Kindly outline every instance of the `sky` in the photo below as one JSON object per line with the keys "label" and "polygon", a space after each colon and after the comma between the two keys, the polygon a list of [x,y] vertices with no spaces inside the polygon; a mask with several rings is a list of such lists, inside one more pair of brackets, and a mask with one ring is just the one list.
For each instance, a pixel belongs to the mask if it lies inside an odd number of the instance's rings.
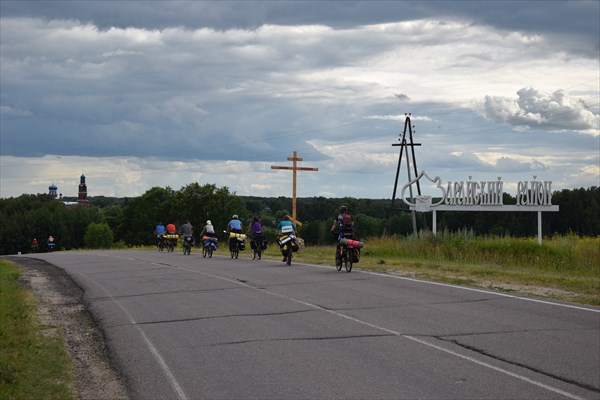
{"label": "sky", "polygon": [[[515,195],[518,181],[551,180],[553,190],[600,186],[600,1],[201,1],[0,1],[0,198],[47,192],[53,183],[64,196],[76,196],[81,173],[86,176],[89,196],[137,197],[155,186],[179,189],[194,182],[224,186],[241,196],[292,196],[292,171],[270,169],[274,166],[290,166],[294,150],[301,159],[297,166],[320,169],[297,173],[297,197],[391,198],[399,159],[399,142],[408,114],[412,121],[417,169],[445,182],[502,179],[506,193]],[[407,160],[403,158],[397,189],[408,182]]]}

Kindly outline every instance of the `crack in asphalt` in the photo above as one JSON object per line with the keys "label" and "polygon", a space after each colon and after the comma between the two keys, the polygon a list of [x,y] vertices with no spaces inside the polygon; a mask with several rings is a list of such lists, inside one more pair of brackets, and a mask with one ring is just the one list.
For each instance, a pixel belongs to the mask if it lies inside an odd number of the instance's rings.
{"label": "crack in asphalt", "polygon": [[523,368],[530,371],[546,376],[550,378],[588,390],[596,393],[600,393],[600,388],[568,378],[551,373],[535,367],[489,353],[488,351],[469,345],[461,343],[456,339],[449,339],[442,336],[431,336],[442,341],[451,343],[467,350],[472,351],[495,360],[499,361]]}
{"label": "crack in asphalt", "polygon": [[153,321],[141,322],[137,322],[134,324],[115,325],[111,327],[121,326],[128,325],[126,326],[135,325],[149,325],[171,323],[185,322],[194,321],[214,319],[219,319],[241,317],[252,317],[275,316],[285,315],[314,312],[317,312],[317,310],[299,310],[295,311],[290,311],[270,313],[254,313],[232,314],[212,316],[201,317],[187,318],[168,320]]}
{"label": "crack in asphalt", "polygon": [[340,336],[318,337],[290,338],[262,339],[249,340],[226,342],[218,343],[210,345],[208,347],[226,346],[252,343],[265,342],[304,341],[313,341],[336,340],[344,340],[348,339],[369,338],[390,337],[394,337],[397,335],[389,334],[368,334],[364,335],[356,335]]}
{"label": "crack in asphalt", "polygon": [[214,292],[230,290],[239,290],[244,288],[236,285],[235,287],[230,287],[211,289],[202,289],[182,290],[178,290],[155,292],[151,292],[143,293],[128,295],[115,295],[110,297],[108,296],[90,297],[89,300],[94,301],[101,301],[115,299],[122,299],[140,297],[159,295],[167,294],[182,293],[188,293],[203,292],[207,293]]}

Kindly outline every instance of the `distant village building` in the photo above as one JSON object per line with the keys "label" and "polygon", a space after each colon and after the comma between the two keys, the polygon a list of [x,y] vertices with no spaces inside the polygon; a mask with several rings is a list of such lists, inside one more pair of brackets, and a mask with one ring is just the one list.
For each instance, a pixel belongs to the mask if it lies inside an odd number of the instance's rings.
{"label": "distant village building", "polygon": [[84,207],[88,207],[90,206],[89,201],[87,198],[87,187],[85,179],[86,179],[84,175],[82,174],[80,178],[80,181],[78,195],[78,199],[77,201],[80,206]]}
{"label": "distant village building", "polygon": [[55,199],[58,197],[57,192],[58,189],[56,185],[52,184],[49,187],[49,196]]}
{"label": "distant village building", "polygon": [[58,195],[58,187],[54,184],[49,185],[49,192],[48,194],[51,198],[56,199],[61,201],[68,207],[80,206],[86,208],[91,206],[87,197],[87,192],[86,177],[82,174],[80,178],[80,181],[78,189],[78,198],[76,202],[72,201],[62,201],[63,195],[62,194]]}

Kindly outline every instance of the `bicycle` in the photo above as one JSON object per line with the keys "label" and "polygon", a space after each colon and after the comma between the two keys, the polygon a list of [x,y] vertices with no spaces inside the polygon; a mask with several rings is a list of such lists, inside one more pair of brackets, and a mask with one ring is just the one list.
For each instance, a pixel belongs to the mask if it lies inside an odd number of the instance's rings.
{"label": "bicycle", "polygon": [[338,271],[341,271],[343,265],[348,273],[352,270],[354,254],[353,255],[354,249],[351,247],[340,245],[339,249],[336,253],[336,267]]}
{"label": "bicycle", "polygon": [[251,240],[251,255],[253,260],[255,259],[260,260],[262,256],[264,238],[260,237],[256,237]]}
{"label": "bicycle", "polygon": [[245,241],[246,235],[241,233],[229,232],[229,245],[231,257],[233,259],[237,259],[239,256],[239,252],[245,250]]}
{"label": "bicycle", "polygon": [[291,267],[291,263],[293,256],[293,252],[298,250],[298,245],[296,241],[296,235],[292,233],[280,236],[278,240],[283,257],[284,256],[286,264]]}
{"label": "bicycle", "polygon": [[193,239],[191,236],[184,236],[183,243],[183,254],[185,255],[189,255],[191,254],[191,250]]}
{"label": "bicycle", "polygon": [[354,262],[358,262],[360,253],[360,249],[363,245],[363,243],[352,239],[342,238],[339,242],[338,248],[336,250],[336,258],[335,260],[337,271],[341,271],[343,265],[347,273],[348,272],[351,272],[352,268]]}
{"label": "bicycle", "polygon": [[239,255],[239,244],[237,240],[237,239],[231,243],[230,244],[230,250],[231,258],[234,259],[234,258],[237,259]]}
{"label": "bicycle", "polygon": [[217,238],[213,237],[204,236],[203,238],[204,242],[203,249],[203,257],[206,258],[207,256],[212,259],[213,252],[218,249],[217,248]]}
{"label": "bicycle", "polygon": [[177,242],[177,239],[167,239],[166,246],[167,244],[167,252],[173,252]]}

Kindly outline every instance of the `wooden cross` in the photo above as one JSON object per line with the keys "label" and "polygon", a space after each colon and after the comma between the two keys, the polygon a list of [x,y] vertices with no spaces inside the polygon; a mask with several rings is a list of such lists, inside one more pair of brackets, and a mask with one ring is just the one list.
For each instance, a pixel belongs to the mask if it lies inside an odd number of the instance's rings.
{"label": "wooden cross", "polygon": [[297,161],[301,161],[304,160],[300,157],[297,157],[297,153],[295,150],[293,153],[293,157],[288,157],[287,160],[289,161],[293,161],[293,167],[279,166],[271,166],[271,169],[293,170],[293,188],[292,211],[292,218],[295,224],[302,225],[296,218],[296,188],[297,172],[298,170],[305,171],[318,171],[318,168],[301,167],[297,167]]}

